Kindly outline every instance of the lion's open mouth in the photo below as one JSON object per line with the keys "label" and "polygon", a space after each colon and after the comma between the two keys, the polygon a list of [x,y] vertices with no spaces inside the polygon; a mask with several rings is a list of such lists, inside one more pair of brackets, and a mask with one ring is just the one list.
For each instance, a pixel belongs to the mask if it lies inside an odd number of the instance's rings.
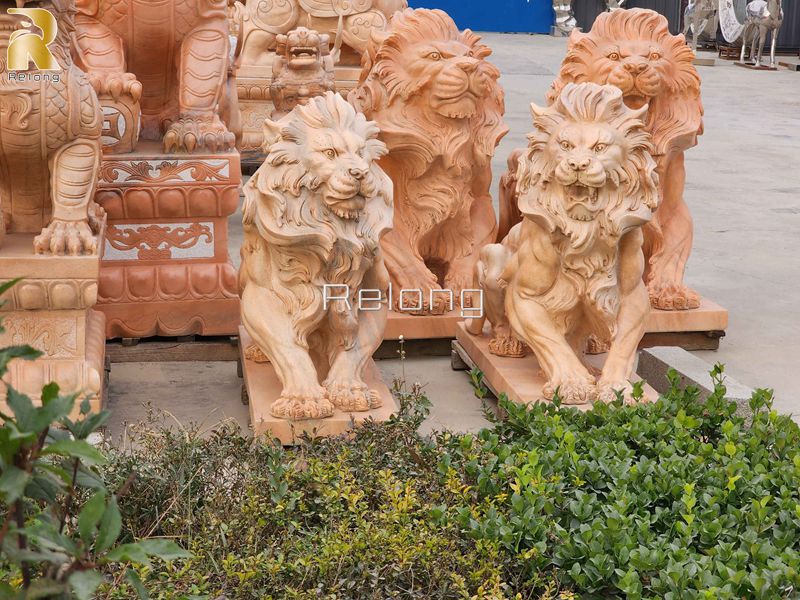
{"label": "lion's open mouth", "polygon": [[365,197],[360,194],[347,198],[338,198],[334,196],[329,196],[325,199],[329,209],[340,218],[351,220],[357,220],[364,209],[366,202]]}
{"label": "lion's open mouth", "polygon": [[588,186],[577,182],[566,187],[567,197],[567,212],[571,218],[581,221],[589,221],[593,219],[596,212],[600,209],[599,202],[599,194],[600,188]]}
{"label": "lion's open mouth", "polygon": [[291,61],[293,65],[298,66],[314,65],[317,61],[317,48],[298,46],[290,49]]}

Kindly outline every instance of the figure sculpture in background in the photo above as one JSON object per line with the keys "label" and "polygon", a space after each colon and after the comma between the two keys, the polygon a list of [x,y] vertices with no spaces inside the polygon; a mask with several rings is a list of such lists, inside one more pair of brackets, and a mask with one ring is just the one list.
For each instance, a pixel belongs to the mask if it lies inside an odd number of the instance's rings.
{"label": "figure sculpture in background", "polygon": [[[776,62],[775,55],[777,38],[784,18],[784,14],[781,0],[753,0],[747,4],[745,25],[742,37],[742,45],[740,61],[744,63],[747,44],[751,44],[749,60],[757,67],[761,65],[764,47],[768,33],[771,34],[770,57],[770,68],[776,68]],[[756,45],[758,45],[758,49],[756,53]]]}
{"label": "figure sculpture in background", "polygon": [[503,92],[497,81],[500,71],[485,59],[492,53],[471,30],[459,31],[451,18],[441,10],[411,9],[395,14],[387,32],[375,31],[364,56],[359,84],[347,98],[380,126],[380,137],[390,150],[380,163],[393,181],[395,201],[394,229],[382,240],[387,264],[394,288],[422,290],[422,299],[414,298],[416,313],[443,313],[449,304],[446,295],[430,293],[443,288],[455,298],[472,285],[472,271],[480,249],[496,237],[496,219],[490,194],[491,160],[498,142],[509,131],[502,119],[504,111]]}
{"label": "figure sculpture in background", "polygon": [[[705,30],[710,20],[715,18],[718,8],[718,4],[716,0],[695,0],[688,4],[684,12],[684,26],[683,35],[686,36],[691,28],[692,36],[692,49],[696,55],[697,49],[697,43],[700,36]],[[716,27],[714,27],[714,32],[716,32]]]}
{"label": "figure sculpture in background", "polygon": [[[282,384],[281,396],[271,406],[272,416],[290,419],[328,418],[337,409],[344,411],[368,411],[381,405],[380,393],[367,387],[363,378],[364,368],[382,341],[388,309],[384,300],[371,310],[361,310],[360,289],[380,290],[385,298],[389,283],[379,238],[392,227],[392,183],[376,162],[387,150],[377,138],[378,128],[333,91],[301,105],[277,122],[268,120],[265,125],[266,160],[244,187],[243,219],[245,235],[240,273],[241,320],[248,333],[273,365]],[[327,299],[325,286],[347,289],[347,298]]]}
{"label": "figure sculpture in background", "polygon": [[555,28],[561,36],[569,35],[576,25],[576,21],[573,12],[571,0],[553,0],[553,10],[555,14]]}
{"label": "figure sculpture in background", "polygon": [[[483,247],[475,276],[485,295],[486,315],[493,328],[492,353],[516,357],[524,352],[523,342],[533,350],[547,380],[542,391],[543,398],[550,399],[557,393],[564,403],[575,404],[614,400],[620,391],[630,400],[634,361],[650,307],[644,281],[643,228],[658,205],[658,181],[652,143],[645,124],[647,104],[634,109],[626,106],[621,90],[613,85],[565,84],[548,109],[532,105],[534,129],[518,164],[517,183],[522,221],[514,226],[502,242]],[[589,335],[610,341],[610,350],[598,380],[583,360]],[[468,331],[475,336],[483,334],[484,318],[468,322]]]}

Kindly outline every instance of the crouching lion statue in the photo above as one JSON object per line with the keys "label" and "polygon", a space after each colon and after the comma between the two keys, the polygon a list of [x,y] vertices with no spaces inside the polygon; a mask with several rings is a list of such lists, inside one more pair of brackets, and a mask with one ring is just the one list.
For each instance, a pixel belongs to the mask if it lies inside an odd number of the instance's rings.
{"label": "crouching lion statue", "polygon": [[457,296],[472,284],[472,271],[480,248],[496,239],[497,224],[489,189],[492,180],[491,161],[496,146],[508,130],[503,121],[504,105],[502,89],[497,82],[499,70],[485,59],[492,53],[471,30],[459,31],[451,18],[441,10],[411,9],[396,13],[387,32],[374,31],[363,60],[359,84],[347,98],[378,124],[390,152],[380,163],[394,182],[395,202],[394,230],[384,238],[383,245],[394,288],[422,290],[424,300],[421,312],[444,313],[446,295],[430,293],[443,287]]}
{"label": "crouching lion statue", "polygon": [[[669,34],[667,18],[651,10],[634,8],[601,13],[587,34],[574,29],[569,39],[567,55],[548,95],[548,102],[554,101],[566,84],[588,82],[614,85],[622,91],[626,105],[634,109],[649,104],[645,127],[651,135],[660,181],[660,207],[644,230],[646,265],[645,278],[653,308],[665,310],[696,309],[700,304],[699,295],[684,284],[684,270],[692,249],[693,227],[691,213],[683,198],[686,173],[684,162],[685,151],[697,144],[697,138],[703,131],[700,78],[693,64],[694,55],[682,36]],[[513,187],[506,187],[501,199],[501,236],[518,218]]]}
{"label": "crouching lion statue", "polygon": [[331,417],[335,408],[345,411],[366,411],[381,405],[377,391],[368,389],[362,378],[364,367],[382,340],[388,309],[385,302],[360,309],[361,289],[387,296],[389,280],[380,247],[380,237],[392,227],[392,183],[375,162],[387,149],[377,138],[378,128],[333,91],[301,105],[277,122],[265,121],[265,162],[244,187],[243,219],[245,230],[240,273],[241,319],[248,332],[274,366],[284,389],[270,410],[275,417],[295,419]]}
{"label": "crouching lion statue", "polygon": [[[102,112],[97,98],[87,77],[71,60],[70,39],[73,34],[74,0],[55,0],[38,3],[15,2],[3,0],[0,4],[0,148],[0,246],[6,233],[39,233],[34,239],[34,249],[39,254],[76,255],[97,253],[97,235],[105,214],[93,201],[101,155]],[[48,43],[55,70],[40,72],[38,63],[30,63],[31,42],[48,54]],[[6,65],[6,57],[12,58],[12,64]],[[14,57],[20,58],[19,64],[13,64]],[[41,64],[42,69],[52,66]]]}
{"label": "crouching lion statue", "polygon": [[[519,162],[517,176],[522,223],[516,224],[503,242],[483,248],[475,275],[486,296],[487,317],[494,327],[493,353],[521,353],[520,338],[533,350],[548,380],[541,394],[548,399],[557,392],[564,403],[573,404],[614,400],[617,390],[628,394],[635,356],[649,309],[648,294],[644,282],[643,228],[658,205],[658,181],[651,140],[644,123],[648,105],[633,109],[626,107],[621,90],[611,85],[567,84],[550,108],[531,105],[535,130],[528,136],[529,145]],[[587,338],[593,334],[612,343],[598,382],[583,361]],[[471,334],[480,335],[484,320],[473,320],[467,325]]]}

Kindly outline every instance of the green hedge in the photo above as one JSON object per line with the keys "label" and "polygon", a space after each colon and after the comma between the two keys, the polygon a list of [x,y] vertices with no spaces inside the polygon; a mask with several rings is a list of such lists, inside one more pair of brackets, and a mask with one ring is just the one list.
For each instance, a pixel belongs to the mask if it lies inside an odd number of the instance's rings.
{"label": "green hedge", "polygon": [[[752,425],[735,415],[735,405],[725,400],[720,368],[715,371],[717,391],[703,404],[696,390],[673,388],[654,405],[599,405],[587,412],[541,404],[529,409],[504,402],[507,418],[473,436],[442,433],[427,439],[417,433],[427,402],[417,393],[404,396],[402,415],[388,423],[366,425],[347,438],[312,441],[292,451],[250,441],[228,428],[205,438],[189,433],[149,432],[139,438],[137,450],[114,456],[112,478],[122,481],[134,469],[139,475],[120,505],[130,535],[175,537],[194,557],[139,570],[153,597],[304,598],[794,598],[800,588],[800,437],[797,425],[771,408],[771,393],[761,390],[751,399]],[[129,592],[121,586],[110,597],[125,597]]]}
{"label": "green hedge", "polygon": [[[725,400],[722,383],[704,404],[693,389],[680,389],[674,380],[672,389],[656,403],[635,406],[599,405],[589,412],[543,404],[528,408],[502,403],[508,417],[475,435],[438,434],[427,438],[418,433],[428,402],[416,391],[403,395],[401,415],[386,424],[367,424],[345,438],[313,440],[291,451],[249,439],[230,427],[207,433],[142,426],[132,437],[132,450],[108,450],[109,460],[103,471],[108,489],[119,490],[123,543],[149,538],[173,539],[192,557],[107,566],[98,598],[131,598],[138,592],[129,581],[142,581],[152,598],[327,598],[331,599],[438,598],[667,598],[797,598],[800,587],[800,430],[791,420],[772,411],[770,392],[758,391],[751,400],[752,423],[736,415],[734,404]],[[19,582],[19,574],[0,561],[0,575]],[[131,565],[138,577],[124,577]]]}

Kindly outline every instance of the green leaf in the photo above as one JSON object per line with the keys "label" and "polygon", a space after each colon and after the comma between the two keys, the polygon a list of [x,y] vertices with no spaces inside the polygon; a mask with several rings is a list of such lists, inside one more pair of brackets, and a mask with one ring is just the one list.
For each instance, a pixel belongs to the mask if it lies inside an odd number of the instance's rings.
{"label": "green leaf", "polygon": [[69,584],[78,600],[90,600],[98,586],[103,582],[103,578],[101,574],[95,571],[88,570],[86,571],[78,571],[72,574],[68,579]]}
{"label": "green leaf", "polygon": [[31,584],[24,596],[25,600],[31,600],[49,598],[63,594],[66,590],[66,585],[47,579],[36,579]]}
{"label": "green leaf", "polygon": [[106,562],[129,562],[149,566],[151,564],[147,553],[141,545],[136,543],[120,544],[105,555]]}
{"label": "green leaf", "polygon": [[87,442],[83,440],[60,440],[48,445],[41,454],[55,454],[71,458],[78,458],[90,465],[101,465],[107,462],[102,453]]}
{"label": "green leaf", "polygon": [[96,552],[101,553],[110,548],[116,542],[121,530],[121,515],[117,503],[116,496],[112,495],[101,519],[99,530],[96,542]]}
{"label": "green leaf", "polygon": [[184,558],[190,558],[191,554],[172,541],[164,539],[147,539],[139,542],[138,543],[148,555],[157,557],[165,561],[169,561]]}
{"label": "green leaf", "polygon": [[4,294],[7,291],[22,280],[22,278],[15,278],[0,284],[0,295]]}
{"label": "green leaf", "polygon": [[34,360],[42,355],[41,352],[29,346],[25,345],[26,346],[13,346],[0,350],[0,378],[8,371],[8,363],[12,360],[19,358],[25,360]]}
{"label": "green leaf", "polygon": [[0,496],[7,505],[12,503],[24,493],[25,487],[30,479],[30,474],[12,465],[7,468],[0,477]]}
{"label": "green leaf", "polygon": [[[7,397],[6,401],[13,414],[18,425],[24,434],[31,431],[31,426],[32,418],[35,408],[30,398],[26,395],[20,393],[10,386],[7,389]],[[2,369],[0,366],[0,373]]]}
{"label": "green leaf", "polygon": [[126,572],[126,577],[136,591],[138,596],[142,600],[149,600],[149,595],[141,580],[136,572],[132,569],[128,569]]}
{"label": "green leaf", "polygon": [[105,511],[106,504],[104,491],[97,491],[86,503],[82,509],[78,518],[78,528],[81,539],[89,546],[94,536],[94,533]]}

